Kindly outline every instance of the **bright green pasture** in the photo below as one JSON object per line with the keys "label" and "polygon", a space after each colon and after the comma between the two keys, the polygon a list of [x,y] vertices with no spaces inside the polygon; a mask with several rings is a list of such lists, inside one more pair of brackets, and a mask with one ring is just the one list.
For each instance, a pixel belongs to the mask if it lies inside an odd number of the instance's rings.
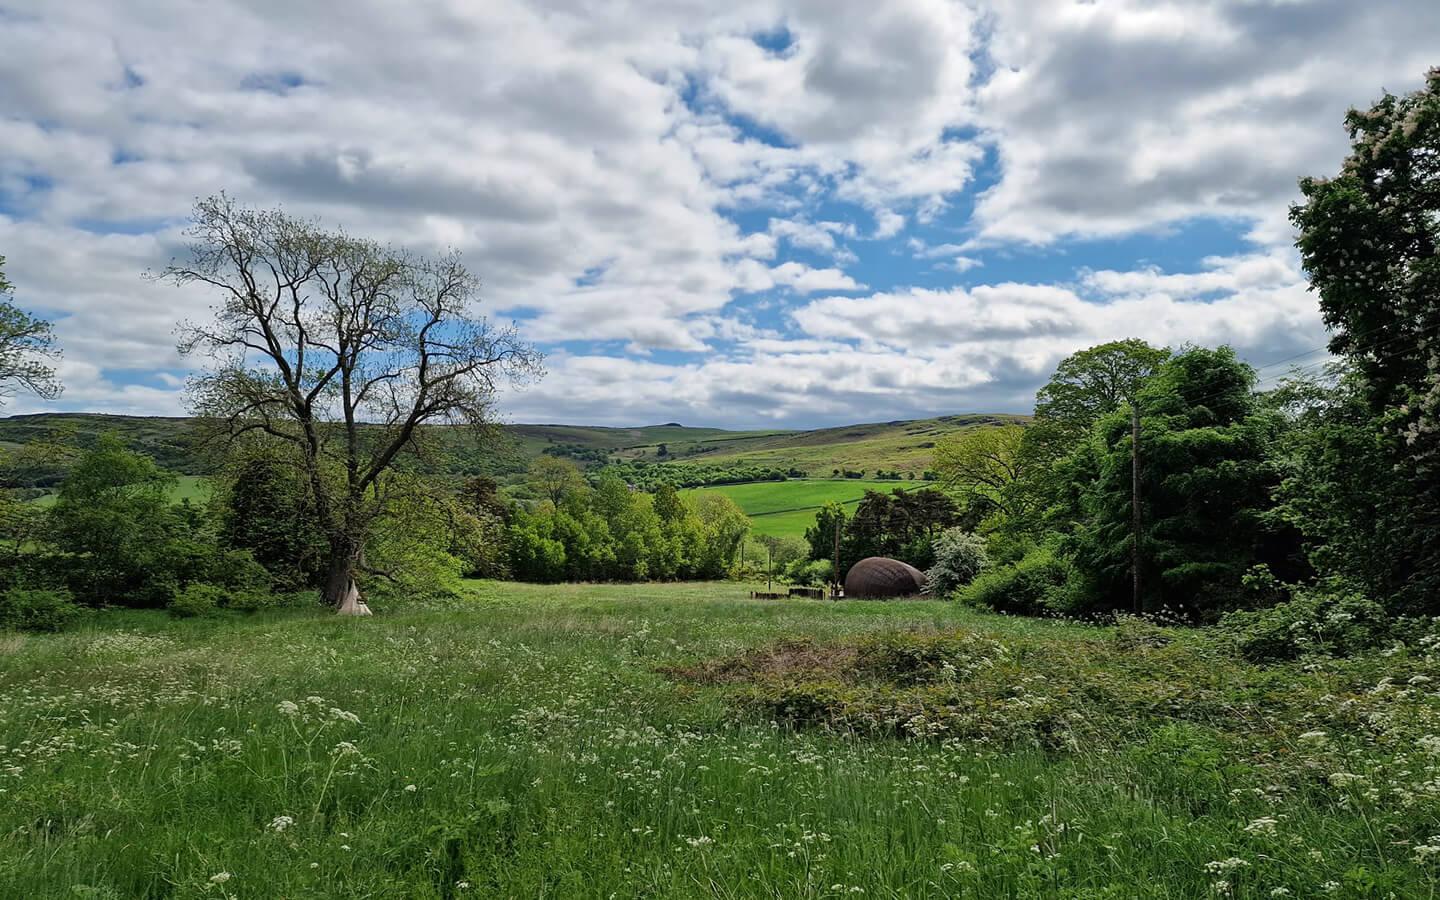
{"label": "bright green pasture", "polygon": [[[205,476],[187,475],[177,475],[175,482],[170,492],[170,500],[177,504],[184,500],[197,504],[205,502],[209,498],[210,488],[208,480]],[[54,505],[58,494],[48,493],[37,497],[33,502],[38,505],[45,506]]]}
{"label": "bright green pasture", "polygon": [[[1433,871],[1357,790],[1337,796],[1258,792],[1209,745],[1150,758],[1102,747],[993,746],[982,741],[908,740],[786,729],[737,705],[727,687],[675,680],[659,671],[798,637],[824,642],[895,630],[977,629],[992,654],[1018,639],[1067,658],[1110,639],[1108,630],[977,615],[940,602],[749,602],[744,584],[552,587],[476,582],[471,596],[446,608],[383,609],[370,620],[339,620],[321,610],[175,622],[162,614],[110,613],[85,630],[53,636],[0,636],[0,896],[7,898],[421,898],[442,897],[593,898],[1127,898],[1432,896]],[[1156,711],[1167,710],[1192,671],[1233,671],[1240,691],[1251,669],[1184,653],[1157,656],[1153,690]],[[1011,705],[1064,701],[1064,686],[1017,682]]]}
{"label": "bright green pasture", "polygon": [[924,486],[925,482],[905,481],[878,481],[854,479],[793,479],[784,481],[751,483],[695,489],[723,494],[734,500],[751,519],[754,534],[781,537],[802,537],[805,529],[814,523],[816,511],[829,502],[840,502],[852,510],[867,489],[889,494],[897,488],[911,489]]}

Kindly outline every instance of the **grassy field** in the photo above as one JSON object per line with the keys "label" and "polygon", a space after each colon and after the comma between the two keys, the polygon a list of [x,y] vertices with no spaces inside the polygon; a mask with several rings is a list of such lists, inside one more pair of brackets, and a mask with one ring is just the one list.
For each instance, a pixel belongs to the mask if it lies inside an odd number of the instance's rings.
{"label": "grassy field", "polygon": [[[1028,417],[984,414],[866,424],[770,435],[731,436],[727,439],[667,444],[673,463],[699,462],[716,465],[743,464],[799,469],[815,477],[828,477],[834,469],[862,471],[872,474],[878,469],[897,470],[904,474],[914,473],[917,478],[932,466],[934,444],[944,436],[969,429],[1024,420]],[[624,451],[621,456],[656,461],[651,447],[640,446]]]}
{"label": "grassy field", "polygon": [[0,638],[0,895],[17,898],[578,897],[971,898],[1434,897],[1440,705],[1429,685],[1438,663],[1417,649],[1366,660],[1254,668],[1199,638],[1139,626],[1104,629],[978,615],[940,602],[748,602],[743,585],[538,587],[480,582],[450,608],[381,610],[371,621],[342,621],[318,611],[271,612],[250,618],[174,621],[159,614],[113,613],[83,631]]}
{"label": "grassy field", "polygon": [[802,537],[805,529],[813,525],[816,511],[828,502],[840,502],[852,511],[867,489],[888,493],[897,488],[911,489],[924,486],[924,482],[904,481],[875,481],[846,479],[808,480],[793,479],[781,482],[763,482],[696,489],[683,493],[712,492],[722,494],[734,500],[751,519],[753,534],[780,537]]}
{"label": "grassy field", "polygon": [[[184,499],[197,504],[205,502],[208,498],[210,489],[208,481],[204,476],[186,475],[176,476],[176,481],[170,492],[171,501],[178,504]],[[48,493],[37,498],[32,502],[42,506],[49,506],[55,502],[57,495],[53,493]]]}
{"label": "grassy field", "polygon": [[[548,450],[569,448],[599,453],[599,457],[675,464],[758,465],[800,469],[815,477],[828,477],[835,468],[871,473],[881,468],[919,476],[932,465],[934,443],[945,435],[971,428],[1027,419],[1023,416],[974,414],[914,420],[861,424],[805,431],[766,430],[738,431],[668,424],[626,428],[548,424],[513,424],[501,429],[510,440],[486,448],[482,456],[502,474],[522,473],[530,460]],[[117,434],[129,447],[152,456],[171,471],[193,474],[209,471],[213,462],[201,454],[195,420],[183,418],[116,416],[79,413],[62,413],[0,417],[0,449],[14,449],[28,442],[65,435],[78,446],[89,446],[103,434]],[[441,429],[460,472],[474,451],[465,432]],[[663,457],[657,452],[663,443],[667,452]]]}

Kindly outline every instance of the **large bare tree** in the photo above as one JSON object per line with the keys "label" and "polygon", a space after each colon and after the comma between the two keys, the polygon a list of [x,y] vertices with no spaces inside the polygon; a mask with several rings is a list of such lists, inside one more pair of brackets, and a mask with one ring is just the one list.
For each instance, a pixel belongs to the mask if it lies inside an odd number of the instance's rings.
{"label": "large bare tree", "polygon": [[351,236],[277,211],[247,209],[223,195],[199,201],[194,211],[189,259],[169,265],[160,276],[181,285],[206,284],[219,296],[210,322],[182,324],[180,352],[205,356],[210,365],[190,382],[190,400],[194,413],[216,424],[228,439],[259,433],[291,446],[308,479],[319,523],[330,546],[324,596],[341,614],[368,615],[356,576],[365,574],[365,538],[398,487],[388,475],[401,455],[416,448],[427,424],[483,424],[491,421],[496,390],[502,382],[539,375],[540,357],[511,327],[495,328],[474,313],[479,284],[455,253],[431,259]]}

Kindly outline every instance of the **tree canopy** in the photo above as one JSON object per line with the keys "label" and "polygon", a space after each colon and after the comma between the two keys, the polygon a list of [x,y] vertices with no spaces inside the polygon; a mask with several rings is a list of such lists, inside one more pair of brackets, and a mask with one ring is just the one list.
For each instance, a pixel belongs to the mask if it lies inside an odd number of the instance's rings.
{"label": "tree canopy", "polygon": [[378,244],[278,212],[248,209],[222,195],[196,203],[188,260],[173,262],[161,276],[179,285],[208,287],[217,299],[209,321],[185,324],[180,350],[206,359],[209,368],[190,383],[191,408],[231,438],[254,433],[291,445],[306,474],[318,524],[330,546],[325,596],[343,612],[365,612],[355,575],[366,572],[365,537],[402,483],[388,477],[401,453],[418,451],[427,423],[462,423],[481,427],[490,420],[496,389],[503,380],[527,377],[539,372],[539,355],[511,327],[495,328],[474,313],[479,284],[456,253],[430,258]]}

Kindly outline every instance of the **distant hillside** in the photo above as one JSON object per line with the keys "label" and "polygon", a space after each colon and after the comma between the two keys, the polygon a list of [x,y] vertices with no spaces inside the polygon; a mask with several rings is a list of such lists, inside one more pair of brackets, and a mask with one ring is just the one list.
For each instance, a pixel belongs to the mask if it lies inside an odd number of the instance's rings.
{"label": "distant hillside", "polygon": [[975,414],[836,427],[816,430],[761,433],[723,432],[721,437],[667,443],[667,457],[659,457],[654,445],[642,445],[625,448],[618,455],[626,459],[647,461],[701,462],[716,465],[749,464],[801,470],[814,477],[829,477],[835,469],[865,472],[869,476],[880,470],[920,475],[932,465],[934,443],[943,436],[977,427],[1028,421],[1030,417],[998,414]]}
{"label": "distant hillside", "polygon": [[[430,462],[435,468],[455,474],[489,474],[499,477],[521,473],[531,460],[542,453],[568,458],[589,467],[613,461],[721,466],[753,465],[800,471],[815,477],[829,477],[835,469],[865,472],[868,477],[884,471],[919,477],[931,464],[935,441],[947,434],[971,428],[1023,420],[1027,417],[1004,415],[958,415],[921,420],[897,421],[804,431],[790,430],[735,431],[668,424],[629,428],[547,424],[520,424],[504,427],[505,445],[478,450],[462,429],[444,428],[444,458]],[[192,419],[56,412],[0,418],[0,447],[58,438],[80,446],[90,445],[104,433],[115,433],[133,449],[152,456],[167,469],[185,474],[205,474],[211,466]]]}

